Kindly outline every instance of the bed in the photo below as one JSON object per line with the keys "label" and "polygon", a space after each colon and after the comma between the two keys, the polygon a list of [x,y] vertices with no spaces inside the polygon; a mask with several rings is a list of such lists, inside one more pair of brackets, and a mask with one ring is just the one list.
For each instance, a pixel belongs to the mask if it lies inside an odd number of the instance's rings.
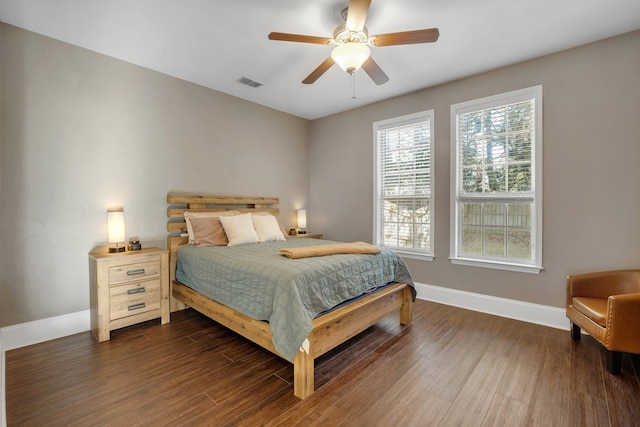
{"label": "bed", "polygon": [[[186,234],[185,212],[190,214],[208,212],[224,213],[233,211],[237,215],[249,213],[279,215],[279,198],[233,197],[168,193],[168,246],[170,255],[171,311],[191,307],[275,354],[294,363],[294,394],[303,400],[314,392],[314,359],[359,333],[395,311],[400,313],[400,324],[408,325],[411,321],[413,302],[415,295],[410,276],[401,260],[396,265],[403,283],[388,279],[388,262],[398,262],[388,259],[390,251],[383,250],[375,256],[349,255],[315,257],[302,260],[292,260],[282,256],[280,252],[310,245],[314,248],[335,243],[303,238],[235,246],[194,248]],[[273,300],[290,309],[276,317],[277,303],[273,313],[263,313],[230,299],[234,293],[253,293],[252,299],[260,299],[260,287],[272,289],[289,288],[288,281],[304,282],[306,286],[328,276],[335,276],[336,285],[342,290],[354,287],[339,298],[349,300],[324,311],[323,304],[333,305],[332,297],[316,306],[305,299],[302,305],[310,313],[297,312],[295,300],[298,294],[307,290],[294,291],[295,298],[282,294],[271,296],[264,306],[268,308]],[[342,282],[356,282],[368,272],[356,262],[370,262],[374,260],[384,267],[377,280],[384,280],[376,290],[363,284],[364,288],[357,290],[357,286],[346,286]],[[284,270],[267,274],[264,279],[254,279],[247,292],[238,287],[245,278],[228,279],[227,272],[233,267],[250,275],[255,270],[273,268],[272,264],[282,264]],[[192,265],[208,265],[209,261],[204,261],[197,257],[229,257],[213,268],[212,281],[226,276],[228,282],[213,286],[213,293],[200,283],[210,279],[199,272],[195,275]],[[293,338],[283,341],[279,325],[300,325],[301,330],[293,331]],[[334,273],[329,264],[333,260],[341,262],[340,273]],[[308,276],[299,276],[298,271],[304,271]],[[214,294],[219,285],[221,294]]]}

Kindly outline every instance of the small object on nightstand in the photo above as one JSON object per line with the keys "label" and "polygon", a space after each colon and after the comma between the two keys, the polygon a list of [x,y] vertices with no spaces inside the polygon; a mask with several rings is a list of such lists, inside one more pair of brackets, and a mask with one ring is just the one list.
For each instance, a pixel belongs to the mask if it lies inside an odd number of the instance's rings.
{"label": "small object on nightstand", "polygon": [[295,236],[297,234],[296,229],[293,229],[293,228],[289,230],[288,235],[291,236]]}
{"label": "small object on nightstand", "polygon": [[135,251],[119,253],[108,253],[101,250],[92,251],[89,255],[91,331],[99,342],[110,340],[110,331],[160,317],[162,325],[170,321],[169,300],[168,251],[153,247]]}
{"label": "small object on nightstand", "polygon": [[138,251],[142,249],[141,244],[138,238],[137,237],[133,237],[129,239],[128,250],[131,251]]}

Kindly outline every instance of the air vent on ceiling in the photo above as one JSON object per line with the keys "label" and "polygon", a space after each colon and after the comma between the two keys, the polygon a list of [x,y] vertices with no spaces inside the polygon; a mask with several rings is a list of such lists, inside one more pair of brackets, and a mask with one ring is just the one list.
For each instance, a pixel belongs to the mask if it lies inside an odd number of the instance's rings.
{"label": "air vent on ceiling", "polygon": [[236,81],[244,85],[251,86],[249,87],[256,88],[262,86],[263,84],[248,78],[244,76],[243,76],[236,80]]}

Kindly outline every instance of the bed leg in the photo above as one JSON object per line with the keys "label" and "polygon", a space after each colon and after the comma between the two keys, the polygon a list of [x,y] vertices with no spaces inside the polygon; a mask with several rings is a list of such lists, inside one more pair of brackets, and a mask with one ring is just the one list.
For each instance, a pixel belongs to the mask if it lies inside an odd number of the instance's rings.
{"label": "bed leg", "polygon": [[409,286],[406,286],[403,291],[403,301],[402,305],[400,309],[400,324],[405,325],[409,325],[412,321],[412,305],[413,303],[411,290]]}
{"label": "bed leg", "polygon": [[314,392],[314,358],[309,354],[303,351],[299,351],[293,361],[294,367],[294,395],[301,399],[305,399]]}

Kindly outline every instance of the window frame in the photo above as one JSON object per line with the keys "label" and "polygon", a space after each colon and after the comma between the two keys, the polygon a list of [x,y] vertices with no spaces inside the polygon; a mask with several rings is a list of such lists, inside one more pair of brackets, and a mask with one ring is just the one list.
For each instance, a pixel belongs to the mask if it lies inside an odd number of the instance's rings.
{"label": "window frame", "polygon": [[[459,103],[451,105],[450,115],[451,125],[451,142],[450,177],[451,181],[450,196],[450,262],[456,264],[537,274],[543,269],[542,264],[542,180],[543,116],[542,103],[543,93],[541,85],[531,87]],[[506,192],[502,193],[472,194],[462,195],[462,170],[459,166],[460,147],[458,131],[459,116],[465,114],[494,107],[504,106],[532,99],[534,103],[533,112],[534,116],[531,158],[532,166],[531,170],[533,191],[521,194],[517,194]],[[514,201],[529,201],[533,204],[531,212],[531,260],[521,260],[516,258],[494,257],[483,255],[462,255],[462,226],[461,203],[470,201],[508,203]]]}
{"label": "window frame", "polygon": [[[373,122],[373,181],[373,210],[374,214],[373,228],[374,244],[391,250],[405,257],[430,261],[434,259],[435,233],[435,209],[434,198],[435,188],[434,184],[435,178],[435,164],[434,141],[435,137],[434,124],[435,111],[432,109],[383,120]],[[430,237],[428,250],[407,248],[383,245],[384,228],[382,215],[384,199],[381,186],[381,172],[379,167],[380,155],[378,140],[378,132],[387,129],[404,126],[411,123],[418,123],[425,121],[429,121],[429,183],[429,229]]]}

